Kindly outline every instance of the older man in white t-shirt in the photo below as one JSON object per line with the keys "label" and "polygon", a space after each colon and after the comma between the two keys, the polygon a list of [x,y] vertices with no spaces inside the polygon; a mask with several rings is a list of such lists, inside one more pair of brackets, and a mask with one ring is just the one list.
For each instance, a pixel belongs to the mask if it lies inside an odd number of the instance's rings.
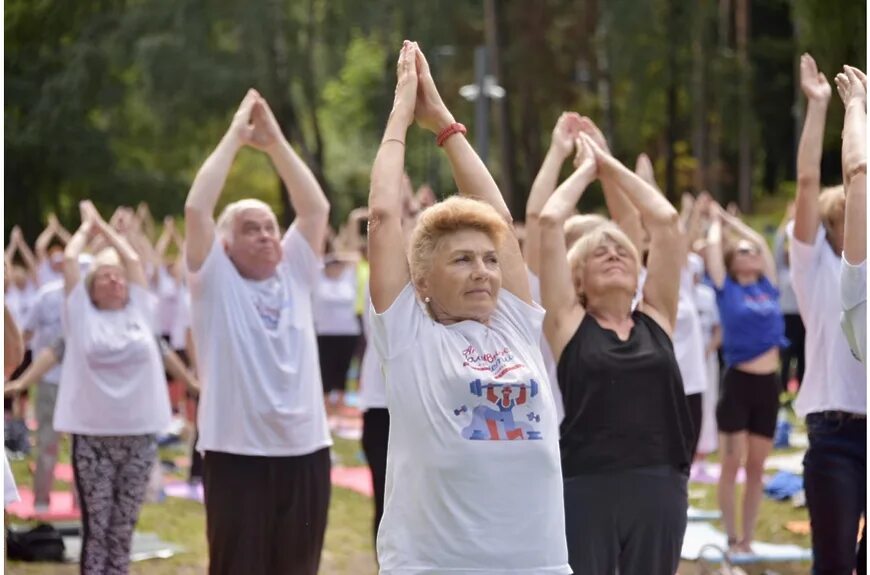
{"label": "older man in white t-shirt", "polygon": [[[185,205],[186,235],[185,255],[190,277],[192,327],[203,389],[199,406],[199,451],[204,452],[204,485],[211,574],[316,574],[324,537],[330,494],[330,438],[325,415],[310,297],[321,267],[320,258],[327,228],[329,204],[312,173],[290,147],[265,100],[254,90],[248,91],[225,136],[197,174]],[[226,206],[216,225],[212,216],[236,152],[246,144],[267,153],[284,182],[297,218],[282,240],[275,215],[264,202],[247,199]]]}

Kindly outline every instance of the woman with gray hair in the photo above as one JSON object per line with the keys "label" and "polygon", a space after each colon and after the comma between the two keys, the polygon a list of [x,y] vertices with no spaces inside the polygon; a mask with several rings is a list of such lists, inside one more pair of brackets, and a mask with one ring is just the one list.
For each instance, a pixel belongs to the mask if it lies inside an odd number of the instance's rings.
{"label": "woman with gray hair", "polygon": [[[390,420],[384,512],[376,544],[382,573],[427,573],[436,572],[540,574],[570,573],[564,536],[556,411],[539,346],[543,311],[532,300],[522,255],[511,225],[511,216],[488,170],[464,137],[465,128],[456,122],[438,93],[425,58],[416,43],[405,41],[400,55],[394,105],[372,170],[369,229],[371,316],[373,341],[383,369]],[[402,181],[406,132],[414,121],[437,136],[436,143],[445,150],[461,195],[436,204],[420,214],[407,253],[403,239]]]}
{"label": "woman with gray hair", "polygon": [[[145,273],[135,250],[104,221],[90,201],[80,204],[82,224],[66,247],[64,269],[65,296],[63,322],[66,347],[54,419],[55,430],[72,434],[72,461],[81,505],[83,536],[80,567],[83,574],[127,573],[133,533],[157,451],[156,434],[166,428],[170,421],[170,408],[159,351],[154,335],[156,299],[148,290]],[[85,278],[81,278],[79,256],[91,236],[102,233],[110,246],[97,255]]]}
{"label": "woman with gray hair", "polygon": [[[678,567],[687,511],[687,486],[693,428],[672,341],[677,316],[680,270],[685,260],[684,240],[679,228],[678,213],[663,196],[584,134],[578,140],[578,168],[550,197],[541,214],[541,295],[546,314],[543,330],[558,362],[558,379],[565,407],[561,444],[566,530],[570,564],[575,574],[672,575]],[[636,246],[616,224],[606,223],[587,233],[566,253],[563,226],[586,188],[597,177],[619,187],[638,211],[650,238],[647,275],[641,302],[632,310],[641,264]]]}

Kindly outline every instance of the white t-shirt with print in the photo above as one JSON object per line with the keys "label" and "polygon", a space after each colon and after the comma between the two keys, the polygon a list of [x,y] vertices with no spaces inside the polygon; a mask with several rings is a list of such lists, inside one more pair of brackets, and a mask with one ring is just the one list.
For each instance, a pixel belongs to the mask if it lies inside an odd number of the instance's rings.
{"label": "white t-shirt with print", "polygon": [[171,412],[161,357],[154,331],[155,296],[137,284],[129,284],[129,302],[121,310],[100,310],[95,307],[87,293],[84,281],[80,281],[66,298],[63,317],[65,349],[54,419],[54,429],[62,432],[101,436],[151,434],[163,431],[169,425]]}
{"label": "white t-shirt with print", "polygon": [[[44,285],[38,290],[34,302],[22,327],[22,331],[28,331],[33,333],[31,344],[34,356],[44,349],[53,346],[58,339],[63,337],[62,317],[63,313],[64,291],[63,281],[57,280]],[[43,375],[42,381],[51,384],[58,384],[60,380],[61,366],[57,365]]]}
{"label": "white t-shirt with print", "polygon": [[360,334],[360,325],[356,314],[357,284],[356,266],[348,265],[337,278],[331,278],[326,275],[325,270],[320,273],[313,295],[313,311],[315,328],[317,335],[343,335],[354,336]]}
{"label": "white t-shirt with print", "polygon": [[685,394],[690,395],[704,392],[707,386],[707,376],[704,349],[704,337],[694,295],[694,280],[691,266],[687,263],[681,270],[679,295],[677,315],[672,338],[676,357],[682,378]]}
{"label": "white t-shirt with print", "polygon": [[867,289],[866,260],[857,265],[851,265],[843,256],[841,264],[841,296],[842,312],[841,325],[854,356],[862,363],[866,362],[866,323]]}
{"label": "white t-shirt with print", "polygon": [[[387,408],[386,391],[381,363],[374,345],[370,343],[365,349],[360,368],[360,382],[359,399],[360,409],[364,411],[375,408]],[[362,319],[363,334],[367,342],[372,342],[371,323],[369,313],[364,313]],[[371,306],[371,300],[368,285],[366,282],[365,297],[365,309],[368,310]]]}
{"label": "white t-shirt with print", "polygon": [[390,422],[384,513],[377,539],[378,558],[383,575],[404,575],[422,573],[481,574],[510,572],[515,575],[572,572],[568,566],[556,411],[540,351],[543,309],[529,305],[502,289],[489,326],[472,320],[445,326],[432,320],[419,304],[413,287],[409,282],[386,312],[378,315],[370,308],[373,340],[384,367]]}
{"label": "white t-shirt with print", "polygon": [[792,283],[806,330],[805,342],[806,368],[795,406],[796,413],[802,418],[810,413],[834,410],[866,415],[866,375],[864,367],[852,354],[840,324],[840,317],[842,309],[840,298],[840,256],[834,253],[827,241],[824,228],[820,225],[813,245],[808,245],[792,237],[790,255]]}
{"label": "white t-shirt with print", "polygon": [[311,294],[322,266],[319,259],[296,227],[292,226],[282,240],[282,260],[272,278],[259,282],[244,279],[227,256],[219,239],[215,241],[201,268],[189,276],[193,333],[202,387],[198,418],[200,438],[196,449],[257,456],[294,456],[308,454],[331,445],[323,401],[323,393],[311,307]]}

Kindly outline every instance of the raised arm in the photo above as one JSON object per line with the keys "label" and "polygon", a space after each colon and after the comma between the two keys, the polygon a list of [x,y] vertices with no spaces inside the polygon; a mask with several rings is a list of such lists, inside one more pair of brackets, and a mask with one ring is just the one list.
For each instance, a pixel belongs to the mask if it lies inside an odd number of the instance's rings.
{"label": "raised arm", "polygon": [[55,235],[64,246],[67,244],[71,237],[69,232],[60,222],[55,213],[51,212],[48,216],[48,223],[53,229]]}
{"label": "raised arm", "polygon": [[844,72],[837,75],[835,82],[846,107],[843,132],[842,159],[846,198],[844,256],[847,262],[857,266],[866,260],[866,171],[867,161],[866,138],[866,77],[860,70],[844,65]]}
{"label": "raised arm", "polygon": [[410,280],[410,275],[402,227],[402,204],[405,144],[408,127],[414,120],[418,81],[416,45],[406,40],[400,53],[397,66],[397,79],[393,108],[389,117],[382,141],[373,164],[368,204],[369,214],[368,244],[370,268],[370,294],[375,312],[382,313],[388,309]]}
{"label": "raised arm", "polygon": [[644,311],[651,312],[667,332],[672,332],[676,319],[680,274],[686,257],[683,233],[680,229],[678,212],[658,190],[604,151],[589,138],[590,147],[594,150],[597,159],[599,176],[604,181],[611,180],[612,184],[619,187],[640,214],[643,226],[650,233],[650,244],[647,265],[648,273],[643,292]]}
{"label": "raised arm", "polygon": [[711,223],[707,235],[707,246],[705,252],[705,267],[716,289],[721,289],[724,285],[727,273],[724,261],[724,255],[722,241],[722,225],[721,210],[716,206],[711,205],[709,214],[711,219]]}
{"label": "raised arm", "polygon": [[234,159],[239,149],[252,138],[254,129],[251,123],[251,114],[259,96],[255,90],[250,89],[243,100],[232,121],[230,127],[217,146],[201,167],[195,178],[185,204],[185,216],[186,236],[185,253],[188,269],[194,272],[200,269],[214,242],[215,232],[214,211]]}
{"label": "raised arm", "polygon": [[573,150],[575,141],[579,135],[581,117],[575,112],[563,112],[558,119],[553,131],[550,146],[539,171],[532,185],[526,206],[525,219],[526,237],[524,255],[527,266],[533,274],[540,275],[539,259],[540,255],[540,216],[544,206],[555,190],[563,163]]}
{"label": "raised arm", "polygon": [[267,102],[261,96],[253,107],[252,118],[256,133],[251,145],[267,153],[287,190],[290,202],[296,214],[293,224],[308,242],[314,252],[319,256],[323,253],[324,241],[327,231],[330,205],[320,185],[309,168],[301,159],[285,138],[277,121]]}
{"label": "raised arm", "polygon": [[37,238],[34,246],[37,258],[40,264],[48,259],[48,248],[52,239],[56,233],[57,220],[50,215],[46,227]]}
{"label": "raised arm", "polygon": [[13,395],[25,391],[32,385],[37,382],[59,362],[51,345],[41,350],[35,357],[32,362],[17,379],[9,381],[4,388],[4,396]]}
{"label": "raised arm", "polygon": [[154,248],[155,262],[158,266],[163,264],[165,260],[165,255],[169,245],[174,239],[175,224],[174,219],[170,216],[166,216],[164,219],[164,224]]}
{"label": "raised arm", "polygon": [[[639,212],[625,194],[613,180],[603,179],[601,183],[606,205],[611,218],[626,234],[635,246],[641,255],[645,247],[643,240],[645,234]],[[612,155],[603,133],[589,118],[584,117],[580,128],[603,152]]]}
{"label": "raised arm", "polygon": [[805,54],[801,56],[800,70],[801,87],[807,98],[807,112],[798,150],[797,165],[797,190],[795,223],[793,235],[795,239],[805,244],[814,244],[820,222],[818,199],[820,191],[821,161],[827,109],[831,94],[831,88],[824,74],[820,73],[812,56]]}
{"label": "raised arm", "polygon": [[585,311],[578,301],[571,270],[567,261],[567,252],[563,230],[565,221],[570,217],[577,203],[588,186],[595,178],[597,169],[594,155],[584,139],[578,139],[578,167],[555,191],[544,206],[540,219],[541,239],[540,243],[541,291],[542,305],[546,311],[544,332],[555,358],[558,358],[582,320]]}
{"label": "raised arm", "polygon": [[89,210],[85,207],[85,202],[80,202],[81,225],[67,244],[64,253],[64,265],[63,269],[65,293],[69,295],[77,285],[80,279],[80,275],[79,256],[85,248],[90,240],[95,230],[95,225],[93,219],[93,212]]}
{"label": "raised arm", "polygon": [[17,239],[19,252],[26,266],[31,279],[35,286],[38,282],[38,262],[33,252],[28,245],[19,228],[19,233]]}
{"label": "raised arm", "polygon": [[763,273],[773,285],[777,285],[778,279],[775,261],[772,253],[765,238],[759,233],[746,224],[739,218],[728,213],[717,205],[713,208],[718,209],[723,223],[741,237],[750,241],[758,248],[764,262],[764,268]]}
{"label": "raised arm", "polygon": [[89,220],[93,222],[95,229],[105,237],[109,245],[116,250],[127,273],[128,281],[147,288],[147,282],[142,262],[137,252],[128,241],[104,220],[90,201],[85,201],[82,209],[86,212]]}
{"label": "raised arm", "polygon": [[[461,195],[486,202],[505,220],[512,230],[512,217],[494,180],[485,165],[463,134],[455,134],[444,141],[443,146],[448,158],[454,179]],[[446,107],[437,90],[428,63],[417,46],[416,51],[419,86],[415,114],[418,124],[436,135],[449,126],[455,123],[454,117]],[[525,264],[515,232],[505,238],[499,250],[499,262],[502,272],[503,288],[527,303],[532,303],[531,294]]]}

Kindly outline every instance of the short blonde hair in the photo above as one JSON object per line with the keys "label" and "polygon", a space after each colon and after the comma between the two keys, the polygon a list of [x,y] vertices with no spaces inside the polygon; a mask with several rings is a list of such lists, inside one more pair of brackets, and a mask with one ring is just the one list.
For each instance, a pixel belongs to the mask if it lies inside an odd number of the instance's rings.
{"label": "short blonde hair", "polygon": [[269,205],[258,199],[248,198],[233,202],[225,206],[220,215],[216,223],[216,232],[219,238],[226,242],[231,242],[233,229],[238,214],[247,209],[262,209],[268,212],[275,222],[277,230],[277,218]]}
{"label": "short blonde hair", "polygon": [[600,225],[608,222],[608,219],[598,214],[578,214],[570,217],[564,224],[563,229],[566,243],[566,247],[570,249],[582,236]]}
{"label": "short blonde hair", "polygon": [[429,271],[432,257],[439,243],[444,237],[461,230],[475,230],[486,234],[498,248],[510,230],[506,221],[489,204],[473,199],[457,196],[453,196],[445,200],[437,203],[419,214],[417,223],[411,236],[410,251],[410,269],[413,282],[417,284]]}
{"label": "short blonde hair", "polygon": [[841,220],[845,217],[845,201],[846,201],[844,185],[825,188],[821,191],[818,199],[820,216],[822,223],[828,232],[833,231],[834,223]]}
{"label": "short blonde hair", "polygon": [[600,246],[606,243],[614,243],[626,250],[634,262],[636,272],[639,276],[641,266],[638,250],[629,238],[615,223],[608,221],[601,224],[584,234],[570,249],[567,255],[568,262],[572,273],[572,278],[581,277],[585,268],[586,262],[591,253]]}
{"label": "short blonde hair", "polygon": [[98,252],[94,257],[85,276],[85,285],[89,294],[91,293],[95,274],[100,267],[111,266],[116,266],[124,269],[119,253],[112,247],[107,247]]}

